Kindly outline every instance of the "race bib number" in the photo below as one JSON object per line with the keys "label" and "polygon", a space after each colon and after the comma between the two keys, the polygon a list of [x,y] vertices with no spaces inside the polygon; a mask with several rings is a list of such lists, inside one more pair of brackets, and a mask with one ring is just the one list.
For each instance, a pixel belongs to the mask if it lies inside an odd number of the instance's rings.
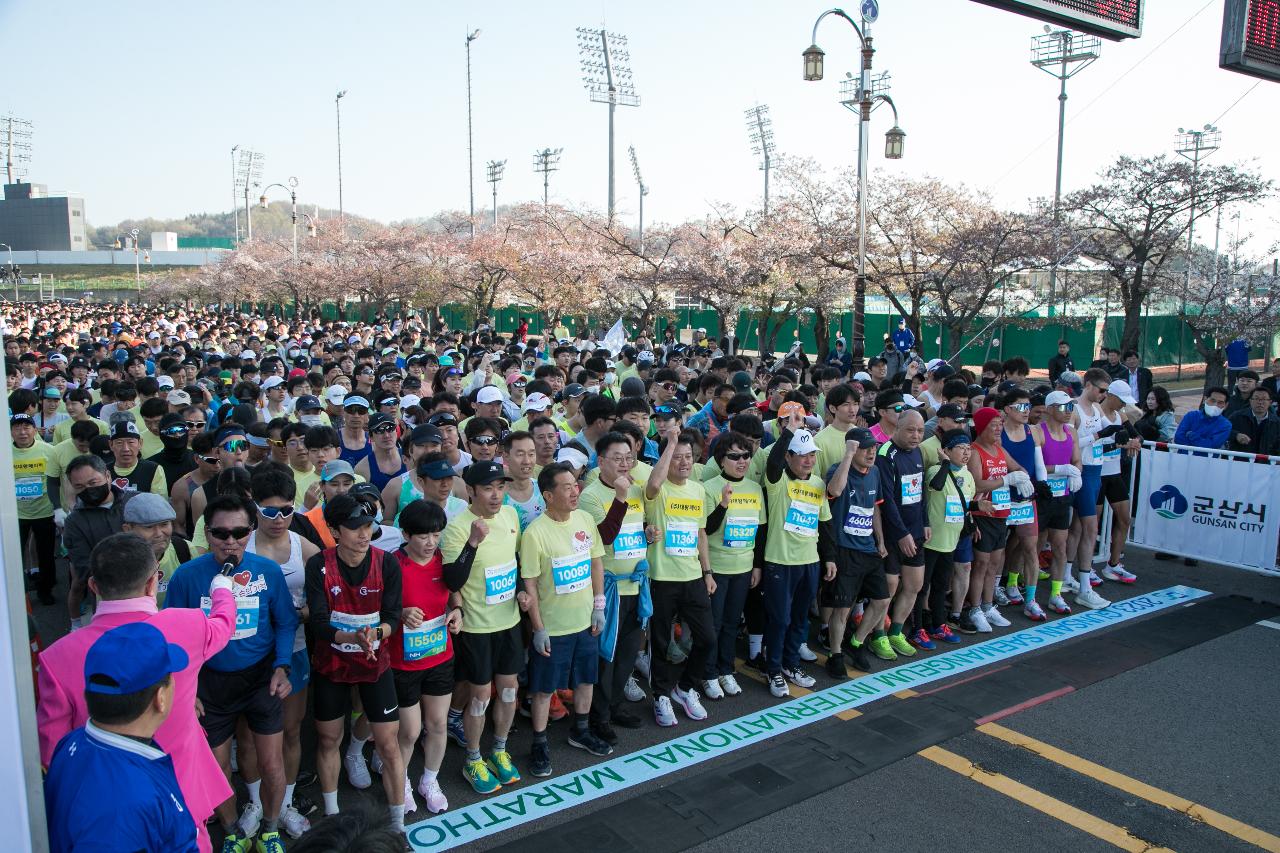
{"label": "race bib number", "polygon": [[873,524],[874,508],[869,508],[851,505],[848,510],[843,527],[844,532],[850,536],[861,537],[871,536],[873,532]]}
{"label": "race bib number", "polygon": [[1102,465],[1105,453],[1105,447],[1100,443],[1096,441],[1091,445],[1089,455],[1089,462],[1086,464],[1097,465]]}
{"label": "race bib number", "polygon": [[560,595],[575,593],[588,587],[591,579],[591,559],[589,551],[562,557],[553,557],[551,561],[552,576],[555,594]]}
{"label": "race bib number", "polygon": [[[255,636],[258,630],[260,614],[259,596],[235,597],[236,609],[236,621],[231,640],[237,640]],[[207,617],[211,613],[212,601],[210,597],[206,596],[201,598],[200,607]]]}
{"label": "race bib number", "polygon": [[[335,630],[354,633],[364,628],[376,628],[380,622],[380,614],[376,612],[369,614],[351,614],[339,611],[332,611],[330,615],[330,624]],[[363,654],[364,650],[357,643],[340,643],[334,642],[330,645],[337,651],[354,654]],[[380,642],[375,638],[372,643],[372,649],[377,650]]]}
{"label": "race bib number", "polygon": [[446,614],[425,622],[415,628],[402,627],[403,641],[403,656],[405,661],[414,661],[435,656],[443,653],[447,647],[446,630]]}
{"label": "race bib number", "polygon": [[724,523],[723,545],[728,548],[748,548],[753,547],[758,529],[758,516],[745,517],[726,516]]}
{"label": "race bib number", "polygon": [[963,524],[965,513],[963,502],[959,496],[947,494],[944,510],[944,523],[953,524]]}
{"label": "race bib number", "polygon": [[1065,497],[1068,493],[1068,479],[1065,477],[1049,476],[1046,481],[1049,487],[1050,491],[1052,497]]}
{"label": "race bib number", "polygon": [[697,522],[669,520],[664,538],[664,550],[669,556],[678,557],[697,556],[698,526]]}
{"label": "race bib number", "polygon": [[901,503],[904,505],[912,505],[920,503],[922,496],[923,473],[919,472],[902,477],[901,482]]}
{"label": "race bib number", "polygon": [[497,604],[512,600],[515,594],[517,579],[517,562],[513,560],[509,563],[497,566],[485,567],[485,604]]}
{"label": "race bib number", "polygon": [[792,481],[788,485],[788,496],[790,500],[784,522],[784,530],[800,536],[811,538],[817,536],[821,501],[824,491],[808,483]]}
{"label": "race bib number", "polygon": [[639,559],[645,556],[647,543],[643,528],[643,522],[622,523],[613,544],[613,558],[620,561],[625,560]]}
{"label": "race bib number", "polygon": [[18,500],[26,501],[37,500],[44,496],[45,490],[44,477],[23,477],[15,480],[16,496]]}
{"label": "race bib number", "polygon": [[1011,507],[1011,494],[1008,487],[1001,487],[996,489],[992,490],[990,497],[991,502],[995,511],[1009,510]]}
{"label": "race bib number", "polygon": [[1010,514],[1007,519],[1006,524],[1009,526],[1019,526],[1034,523],[1035,519],[1034,506],[1031,502],[1020,502],[1012,505]]}

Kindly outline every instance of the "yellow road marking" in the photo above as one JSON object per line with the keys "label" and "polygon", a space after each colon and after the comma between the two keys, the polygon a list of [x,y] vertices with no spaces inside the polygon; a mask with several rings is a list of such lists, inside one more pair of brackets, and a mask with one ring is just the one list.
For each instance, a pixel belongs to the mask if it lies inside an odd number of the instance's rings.
{"label": "yellow road marking", "polygon": [[920,751],[919,755],[941,766],[1047,815],[1077,828],[1106,842],[1132,853],[1157,853],[1168,849],[1155,846],[1135,836],[1123,827],[1104,820],[998,773],[994,773],[974,764],[968,759],[933,745]]}
{"label": "yellow road marking", "polygon": [[1194,802],[1119,773],[1013,730],[994,723],[979,726],[978,731],[1029,751],[1041,757],[1113,787],[1156,804],[1184,814],[1193,819],[1265,850],[1280,853],[1280,837],[1256,828]]}
{"label": "yellow road marking", "polygon": [[[739,672],[756,681],[767,686],[768,682],[766,676],[754,668],[746,666],[740,658],[737,662]],[[838,712],[834,717],[847,721],[862,716],[862,712],[853,708]],[[792,696],[802,697],[808,695],[813,691],[788,683]]]}

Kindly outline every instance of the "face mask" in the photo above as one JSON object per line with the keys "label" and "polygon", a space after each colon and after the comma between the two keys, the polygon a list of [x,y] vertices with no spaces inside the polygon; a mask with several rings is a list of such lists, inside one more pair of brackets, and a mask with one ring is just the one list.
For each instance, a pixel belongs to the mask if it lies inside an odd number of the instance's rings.
{"label": "face mask", "polygon": [[170,437],[162,437],[162,442],[165,448],[171,450],[179,450],[187,447],[187,438],[185,435],[174,438]]}
{"label": "face mask", "polygon": [[607,372],[604,376],[604,383],[607,385],[613,385],[616,381],[616,373],[612,372]]}
{"label": "face mask", "polygon": [[299,417],[300,422],[308,426],[320,426],[324,424],[322,417],[319,415],[303,415]]}
{"label": "face mask", "polygon": [[1205,415],[1212,418],[1221,415],[1222,409],[1217,406],[1206,403],[1203,408]]}
{"label": "face mask", "polygon": [[598,394],[600,391],[600,387],[595,385],[585,387],[586,393],[591,394]]}
{"label": "face mask", "polygon": [[375,518],[376,522],[380,525],[383,520],[383,511],[381,507],[379,507],[376,513]]}
{"label": "face mask", "polygon": [[86,487],[80,494],[81,501],[87,506],[99,506],[105,501],[110,493],[110,487],[107,483],[102,485]]}

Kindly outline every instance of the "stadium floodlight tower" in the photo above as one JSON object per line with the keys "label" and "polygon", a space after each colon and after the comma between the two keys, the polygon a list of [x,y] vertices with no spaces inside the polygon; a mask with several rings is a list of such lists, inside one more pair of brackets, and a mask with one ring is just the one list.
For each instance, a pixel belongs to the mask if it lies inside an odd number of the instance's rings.
{"label": "stadium floodlight tower", "polygon": [[634,87],[626,36],[609,32],[604,29],[577,28],[583,80],[592,101],[608,104],[608,185],[607,212],[609,223],[613,221],[615,210],[614,123],[616,105],[639,106],[640,100]]}
{"label": "stadium floodlight tower", "polygon": [[548,210],[549,198],[549,173],[558,170],[558,165],[563,148],[552,149],[545,148],[534,153],[533,163],[535,172],[539,172],[543,175],[544,193],[544,211]]}
{"label": "stadium floodlight tower", "polygon": [[760,168],[764,175],[763,212],[767,217],[769,210],[769,180],[775,149],[771,119],[768,106],[759,104],[745,111],[746,124],[753,153],[760,158]]}
{"label": "stadium floodlight tower", "polygon": [[246,223],[246,240],[251,241],[253,236],[251,207],[249,202],[251,188],[260,187],[261,183],[264,161],[263,155],[250,149],[241,148],[239,154],[239,161],[236,174],[237,190],[243,194]]}
{"label": "stadium floodlight tower", "polygon": [[639,201],[639,230],[638,241],[640,254],[643,255],[644,243],[644,199],[649,192],[649,186],[643,181],[634,145],[628,147],[634,175],[638,187]]}
{"label": "stadium floodlight tower", "polygon": [[0,133],[3,137],[7,183],[12,184],[26,174],[26,167],[30,160],[32,129],[32,122],[10,115],[0,117]]}
{"label": "stadium floodlight tower", "polygon": [[487,181],[491,183],[492,187],[493,207],[493,214],[492,223],[496,228],[497,220],[497,191],[498,183],[502,180],[505,167],[506,160],[499,161],[491,160],[486,164],[487,174]]}

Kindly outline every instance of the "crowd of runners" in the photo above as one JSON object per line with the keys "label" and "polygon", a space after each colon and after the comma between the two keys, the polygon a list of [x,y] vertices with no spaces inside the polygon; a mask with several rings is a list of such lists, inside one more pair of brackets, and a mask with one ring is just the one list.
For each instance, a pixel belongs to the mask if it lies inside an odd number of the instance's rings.
{"label": "crowd of runners", "polygon": [[[403,832],[406,813],[450,808],[437,776],[450,741],[463,751],[465,780],[481,796],[551,773],[559,750],[609,756],[623,729],[701,721],[752,689],[780,698],[815,684],[813,669],[838,680],[1002,629],[1109,605],[1104,590],[1136,581],[1123,564],[1132,452],[1165,411],[1103,365],[1076,372],[1065,348],[1051,382],[1034,380],[1020,356],[974,369],[918,358],[900,333],[856,372],[842,340],[820,364],[795,347],[785,358],[737,354],[729,340],[633,337],[611,352],[599,335],[497,333],[484,321],[464,333],[412,315],[372,322],[278,321],[208,309],[46,304],[9,306],[3,323],[17,509],[34,608],[66,606],[72,632],[45,647],[36,663],[41,757],[48,771],[50,831],[91,834],[128,807],[93,801],[106,771],[86,744],[172,762],[161,799],[182,807],[127,831],[170,833],[148,849],[211,849],[210,827],[227,853],[284,850],[281,834],[304,839],[313,820],[339,812],[339,777],[364,790],[379,776],[392,832]],[[1112,505],[1111,551],[1099,572],[1093,569],[1100,505]],[[303,740],[314,741],[318,802],[301,794]],[[507,735],[522,714],[534,732],[528,754],[510,753]],[[248,789],[243,803],[233,794],[233,773]],[[1213,396],[1199,418],[1219,417]],[[424,771],[407,773],[420,749]]]}

